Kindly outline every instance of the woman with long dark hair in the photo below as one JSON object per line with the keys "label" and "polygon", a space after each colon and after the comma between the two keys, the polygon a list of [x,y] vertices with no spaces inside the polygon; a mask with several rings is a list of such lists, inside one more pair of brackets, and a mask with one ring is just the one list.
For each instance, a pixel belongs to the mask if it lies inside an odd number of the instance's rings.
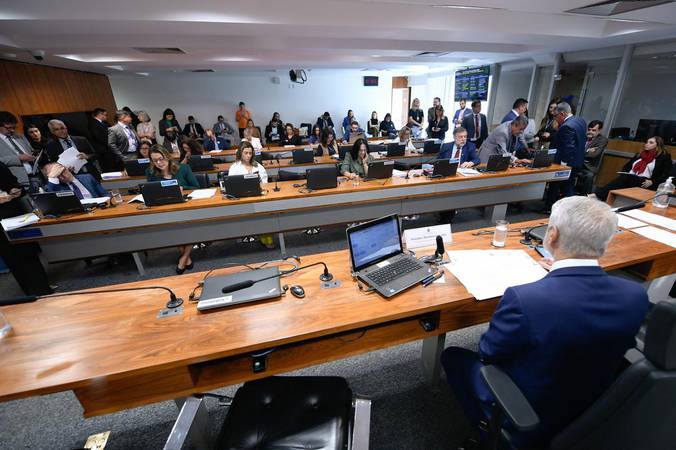
{"label": "woman with long dark hair", "polygon": [[165,136],[166,129],[174,129],[175,135],[180,135],[181,131],[181,128],[176,118],[175,114],[173,110],[169,108],[166,108],[163,113],[162,118],[159,122],[159,132],[160,136]]}

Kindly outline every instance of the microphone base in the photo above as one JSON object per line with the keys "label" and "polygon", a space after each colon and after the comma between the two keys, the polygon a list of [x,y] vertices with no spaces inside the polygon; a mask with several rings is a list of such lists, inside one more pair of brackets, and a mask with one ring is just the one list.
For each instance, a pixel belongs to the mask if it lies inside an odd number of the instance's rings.
{"label": "microphone base", "polygon": [[172,309],[176,308],[180,306],[184,303],[183,299],[179,298],[174,299],[170,300],[169,300],[166,305],[167,308]]}
{"label": "microphone base", "polygon": [[280,189],[277,185],[274,189],[273,187],[273,191],[275,192],[279,192],[281,189],[281,187]]}
{"label": "microphone base", "polygon": [[333,280],[333,275],[329,273],[330,274],[321,274],[319,278],[320,278],[321,281],[326,282]]}

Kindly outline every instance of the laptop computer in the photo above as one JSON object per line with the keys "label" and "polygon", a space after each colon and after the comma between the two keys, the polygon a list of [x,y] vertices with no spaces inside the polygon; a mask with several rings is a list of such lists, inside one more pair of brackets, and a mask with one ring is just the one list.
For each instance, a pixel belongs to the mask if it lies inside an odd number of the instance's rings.
{"label": "laptop computer", "polygon": [[31,197],[39,210],[44,215],[50,215],[54,216],[58,215],[84,212],[84,208],[77,196],[71,191],[61,191],[59,192],[50,192],[31,194]]}
{"label": "laptop computer", "polygon": [[252,197],[261,195],[260,179],[257,173],[252,174],[238,175],[230,175],[223,177],[223,186],[224,194],[231,197],[237,198]]}
{"label": "laptop computer", "polygon": [[434,272],[434,269],[423,263],[413,256],[403,253],[399,217],[395,214],[350,227],[346,230],[353,272],[361,280],[373,288],[384,297],[389,298],[416,284]]}
{"label": "laptop computer", "polygon": [[200,296],[200,300],[197,304],[197,310],[201,311],[228,306],[280,297],[282,293],[280,285],[280,278],[278,277],[258,282],[247,288],[223,294],[222,290],[224,286],[228,286],[236,283],[251,280],[255,281],[271,276],[279,274],[279,270],[277,266],[266,268],[213,277],[207,277]]}
{"label": "laptop computer", "polygon": [[394,143],[390,143],[387,147],[387,157],[393,157],[404,156],[405,152],[406,144]]}
{"label": "laptop computer", "polygon": [[312,148],[306,148],[304,149],[293,150],[292,155],[293,160],[293,164],[306,164],[314,162],[314,152]]}
{"label": "laptop computer", "polygon": [[557,149],[551,149],[547,150],[540,150],[536,151],[530,168],[542,168],[551,166],[554,160],[554,158],[557,152]]}
{"label": "laptop computer", "polygon": [[339,145],[338,150],[339,159],[342,160],[345,158],[345,154],[349,152],[352,147],[352,145]]}
{"label": "laptop computer", "polygon": [[423,153],[426,154],[439,153],[442,144],[441,142],[436,140],[432,141],[433,140],[429,140],[424,142],[423,149]]}
{"label": "laptop computer", "polygon": [[480,172],[498,172],[505,171],[508,169],[511,162],[511,154],[499,154],[495,155],[490,155],[485,167],[477,169]]}
{"label": "laptop computer", "polygon": [[188,164],[193,171],[199,171],[214,170],[214,162],[213,158],[209,155],[191,155],[188,160]]}
{"label": "laptop computer", "polygon": [[456,175],[459,164],[459,159],[441,159],[433,161],[433,171],[430,177],[433,178],[451,177]]}
{"label": "laptop computer", "polygon": [[386,179],[392,177],[394,166],[395,161],[377,161],[368,164],[368,169],[365,179]]}
{"label": "laptop computer", "polygon": [[146,158],[142,159],[124,161],[125,169],[128,176],[145,176],[148,168],[150,164],[150,160]]}
{"label": "laptop computer", "polygon": [[307,169],[306,173],[307,180],[306,187],[310,190],[317,190],[335,188],[337,187],[337,175],[335,167],[324,167],[320,168]]}
{"label": "laptop computer", "polygon": [[179,203],[187,201],[183,196],[177,180],[172,179],[170,180],[164,180],[153,182],[144,183],[140,185],[140,189],[144,202],[146,206],[156,206]]}
{"label": "laptop computer", "polygon": [[377,153],[384,152],[386,151],[384,146],[381,144],[369,144],[369,153]]}

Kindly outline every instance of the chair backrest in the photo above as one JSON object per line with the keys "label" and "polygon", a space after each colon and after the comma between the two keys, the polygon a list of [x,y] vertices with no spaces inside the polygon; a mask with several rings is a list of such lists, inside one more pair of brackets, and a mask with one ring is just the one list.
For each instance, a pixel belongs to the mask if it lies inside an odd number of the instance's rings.
{"label": "chair backrest", "polygon": [[199,184],[200,189],[201,188],[209,188],[210,186],[210,182],[208,173],[194,173],[195,176]]}
{"label": "chair backrest", "polygon": [[280,169],[278,172],[278,181],[282,181],[301,180],[306,178],[305,172],[298,172]]}
{"label": "chair backrest", "polygon": [[551,450],[595,450],[629,448],[644,449],[673,448],[676,438],[676,347],[676,304],[662,302],[654,307],[648,320],[644,352],[646,358],[638,361],[624,371],[607,391],[581,416],[556,436],[551,444]]}
{"label": "chair backrest", "polygon": [[628,139],[631,131],[630,128],[626,127],[618,127],[614,128],[611,128],[609,132],[609,136],[607,136],[611,139],[616,138],[621,138]]}

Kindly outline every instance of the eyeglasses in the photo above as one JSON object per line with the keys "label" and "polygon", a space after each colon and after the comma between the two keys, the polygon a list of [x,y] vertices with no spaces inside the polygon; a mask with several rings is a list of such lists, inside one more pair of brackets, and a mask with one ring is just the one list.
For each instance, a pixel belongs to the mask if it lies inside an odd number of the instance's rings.
{"label": "eyeglasses", "polygon": [[160,158],[154,159],[152,159],[153,164],[154,163],[159,163],[168,161],[165,159],[167,158],[161,157]]}

